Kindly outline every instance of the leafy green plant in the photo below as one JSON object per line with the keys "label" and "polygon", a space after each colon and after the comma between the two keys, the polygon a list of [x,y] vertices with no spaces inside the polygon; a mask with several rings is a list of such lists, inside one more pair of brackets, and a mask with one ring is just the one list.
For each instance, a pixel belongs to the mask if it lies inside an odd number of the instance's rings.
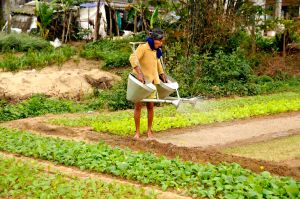
{"label": "leafy green plant", "polygon": [[47,39],[49,31],[49,26],[51,23],[53,19],[54,10],[52,6],[52,5],[42,1],[35,0],[35,11],[37,18],[38,16],[40,21],[37,22],[37,26],[39,27],[41,36],[42,37],[45,39]]}
{"label": "leafy green plant", "polygon": [[162,187],[163,190],[170,188],[183,191],[194,197],[221,198],[240,198],[240,196],[246,196],[250,198],[296,198],[300,197],[300,182],[288,177],[282,177],[272,176],[269,172],[265,171],[259,174],[256,174],[236,164],[223,163],[218,165],[204,164],[199,164],[191,162],[185,162],[178,159],[168,159],[164,157],[157,157],[149,153],[135,152],[126,149],[112,148],[104,143],[94,144],[90,144],[68,140],[63,140],[58,138],[44,137],[17,130],[12,130],[4,128],[0,128],[0,150],[48,160],[70,166],[75,166],[84,169],[109,174],[123,178],[137,181],[144,184],[154,184]]}
{"label": "leafy green plant", "polygon": [[265,38],[260,36],[256,38],[256,44],[258,49],[262,51],[269,52],[275,52],[279,51],[279,43],[277,38],[276,37],[270,38]]}
{"label": "leafy green plant", "polygon": [[36,116],[43,115],[47,113],[56,113],[75,112],[82,111],[85,109],[83,105],[80,105],[70,101],[65,100],[61,100],[48,98],[42,95],[36,95],[20,103],[13,105],[15,104],[5,104],[1,107],[0,112],[0,121],[6,121],[24,118]]}
{"label": "leafy green plant", "polygon": [[[173,128],[179,128],[196,125],[210,124],[216,122],[230,121],[236,119],[248,118],[254,116],[267,115],[291,111],[295,111],[300,110],[300,94],[298,90],[298,93],[284,93],[266,96],[258,96],[233,99],[229,99],[205,101],[199,101],[195,108],[189,107],[190,106],[183,107],[187,110],[184,112],[177,112],[174,107],[169,106],[156,109],[153,128],[156,131],[161,131]],[[103,113],[97,116],[76,118],[77,119],[67,118],[62,118],[56,119],[49,121],[53,124],[71,126],[90,126],[99,132],[106,132],[119,135],[130,135],[134,133],[134,123],[132,111],[121,111],[123,112]],[[145,132],[147,128],[147,123],[146,114],[144,113],[141,119],[141,130]]]}
{"label": "leafy green plant", "polygon": [[133,197],[140,198],[155,198],[155,193],[153,192],[146,194],[144,189],[117,183],[106,183],[100,180],[90,179],[79,179],[75,177],[64,175],[56,171],[51,171],[51,174],[45,172],[46,168],[42,167],[35,161],[22,161],[11,158],[5,158],[0,155],[0,197],[3,198],[100,198],[129,198]]}
{"label": "leafy green plant", "polygon": [[156,7],[151,16],[150,23],[150,29],[153,29],[154,28],[154,24],[155,24],[158,18],[158,7]]}

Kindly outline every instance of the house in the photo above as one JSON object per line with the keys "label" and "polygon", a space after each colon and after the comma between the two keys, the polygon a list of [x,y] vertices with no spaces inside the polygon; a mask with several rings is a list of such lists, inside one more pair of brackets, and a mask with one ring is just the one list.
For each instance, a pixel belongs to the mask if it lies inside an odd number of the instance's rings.
{"label": "house", "polygon": [[[17,27],[19,27],[16,29],[19,29],[23,31],[25,31],[30,28],[32,21],[32,17],[34,14],[34,9],[32,9],[32,7],[25,6],[25,4],[33,0],[9,0],[10,4],[8,7],[7,3],[9,1],[4,0],[0,0],[0,27],[2,30],[2,26],[6,24],[7,20],[7,14],[8,8],[11,14],[11,18],[12,28]],[[14,14],[20,15],[14,17]]]}
{"label": "house", "polygon": [[300,0],[265,0],[265,4],[266,8],[273,11],[273,16],[279,17],[292,18],[290,19],[296,18],[300,18]]}

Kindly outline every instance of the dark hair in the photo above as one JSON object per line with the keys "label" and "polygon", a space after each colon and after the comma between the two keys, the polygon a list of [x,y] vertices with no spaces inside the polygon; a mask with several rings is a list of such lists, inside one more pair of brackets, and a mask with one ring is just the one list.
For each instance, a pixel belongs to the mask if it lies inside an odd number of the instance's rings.
{"label": "dark hair", "polygon": [[150,37],[155,40],[161,40],[164,36],[164,31],[162,29],[158,28],[153,28],[150,32]]}

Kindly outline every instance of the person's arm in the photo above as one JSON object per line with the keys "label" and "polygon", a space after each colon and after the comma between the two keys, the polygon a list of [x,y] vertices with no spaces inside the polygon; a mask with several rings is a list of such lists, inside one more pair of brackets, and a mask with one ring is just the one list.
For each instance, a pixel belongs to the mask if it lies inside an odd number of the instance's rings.
{"label": "person's arm", "polygon": [[139,81],[144,82],[143,75],[140,67],[139,66],[139,60],[141,60],[144,54],[144,49],[142,45],[139,45],[135,52],[131,54],[129,60],[131,65],[133,69],[134,70],[135,70],[137,74],[137,78]]}
{"label": "person's arm", "polygon": [[158,73],[164,83],[168,82],[167,81],[167,78],[165,74],[162,66],[161,61],[159,58],[157,62],[157,67]]}

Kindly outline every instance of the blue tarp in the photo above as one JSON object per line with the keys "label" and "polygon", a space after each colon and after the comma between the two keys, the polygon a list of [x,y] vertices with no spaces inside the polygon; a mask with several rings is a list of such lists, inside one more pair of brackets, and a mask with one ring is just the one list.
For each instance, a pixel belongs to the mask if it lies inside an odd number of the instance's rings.
{"label": "blue tarp", "polygon": [[[80,4],[80,7],[84,8],[88,8],[97,7],[97,2],[92,2],[90,3],[86,3]],[[100,7],[101,6],[105,3],[100,3]]]}

